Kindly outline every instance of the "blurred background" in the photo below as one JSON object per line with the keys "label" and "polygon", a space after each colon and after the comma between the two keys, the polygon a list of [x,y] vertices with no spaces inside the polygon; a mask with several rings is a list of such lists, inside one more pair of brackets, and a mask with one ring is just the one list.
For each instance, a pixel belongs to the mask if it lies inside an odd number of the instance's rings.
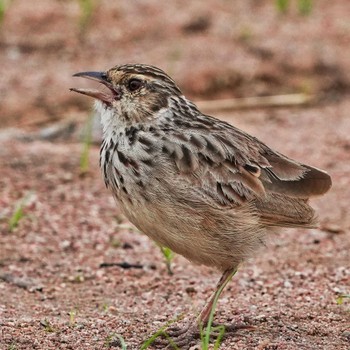
{"label": "blurred background", "polygon": [[[0,349],[99,349],[120,348],[119,334],[131,349],[135,349],[161,327],[178,315],[194,315],[210,295],[218,278],[217,271],[193,265],[166,249],[162,251],[146,237],[138,233],[124,218],[104,185],[98,166],[100,137],[99,121],[92,111],[93,100],[68,90],[72,87],[92,87],[95,83],[71,77],[76,72],[107,69],[122,63],[145,63],[158,66],[171,75],[185,94],[199,105],[202,111],[223,119],[256,136],[271,147],[293,158],[328,171],[335,183],[328,194],[312,202],[320,218],[320,228],[312,230],[284,230],[270,237],[267,247],[243,266],[220,300],[215,320],[220,324],[243,323],[256,326],[254,332],[244,332],[225,338],[221,349],[326,349],[339,350],[348,349],[350,337],[349,321],[350,273],[349,263],[350,237],[349,199],[350,195],[350,0],[210,0],[204,1],[112,0],[0,0]],[[229,99],[229,107],[222,108],[221,100]]]}
{"label": "blurred background", "polygon": [[70,117],[89,110],[92,101],[67,91],[69,87],[83,83],[71,77],[73,73],[86,70],[105,70],[117,64],[138,62],[151,64],[161,67],[173,77],[188,96],[194,99],[205,99],[282,94],[299,92],[333,95],[348,92],[350,79],[350,29],[349,16],[350,6],[348,1],[305,0],[187,1],[176,1],[162,2],[154,0],[139,1],[75,0],[38,0],[31,2],[20,0],[1,0],[0,35],[0,59],[1,69],[0,92],[0,126],[33,127]]}

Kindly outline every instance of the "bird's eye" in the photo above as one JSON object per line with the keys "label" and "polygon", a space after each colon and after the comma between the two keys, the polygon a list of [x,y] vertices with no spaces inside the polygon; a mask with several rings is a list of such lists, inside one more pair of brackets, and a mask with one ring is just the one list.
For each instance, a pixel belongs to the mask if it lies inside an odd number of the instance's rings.
{"label": "bird's eye", "polygon": [[141,86],[142,85],[142,81],[138,79],[136,79],[135,78],[128,81],[128,87],[129,91],[133,92],[134,91],[138,90]]}

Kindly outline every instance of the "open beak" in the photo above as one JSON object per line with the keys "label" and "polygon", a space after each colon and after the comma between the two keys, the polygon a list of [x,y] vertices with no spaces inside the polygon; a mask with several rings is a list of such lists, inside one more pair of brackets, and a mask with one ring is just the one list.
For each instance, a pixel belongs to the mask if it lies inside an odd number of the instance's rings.
{"label": "open beak", "polygon": [[113,100],[120,98],[120,94],[115,88],[108,80],[106,72],[80,72],[73,75],[73,77],[81,77],[96,81],[106,86],[110,90],[107,92],[105,92],[94,89],[72,88],[69,90],[86,95],[97,99],[102,101],[111,106]]}

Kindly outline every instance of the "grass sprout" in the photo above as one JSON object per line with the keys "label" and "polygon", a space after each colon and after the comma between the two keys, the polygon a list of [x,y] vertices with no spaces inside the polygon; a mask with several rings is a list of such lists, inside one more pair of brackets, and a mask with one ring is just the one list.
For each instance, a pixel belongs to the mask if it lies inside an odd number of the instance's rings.
{"label": "grass sprout", "polygon": [[180,350],[180,349],[165,330],[172,324],[180,320],[184,317],[184,313],[178,317],[168,322],[162,327],[147,339],[142,345],[140,349],[141,350],[145,350],[149,348],[149,346],[153,344],[158,337],[163,336],[168,340],[169,344],[172,348],[174,350]]}
{"label": "grass sprout", "polygon": [[149,338],[143,343],[140,349],[143,350],[145,350],[149,348],[149,346],[153,344],[158,337],[163,336],[168,340],[169,344],[175,350],[180,350],[180,349],[167,333],[166,334],[165,330],[167,327],[168,326],[164,326],[156,332]]}
{"label": "grass sprout", "polygon": [[107,336],[106,340],[104,344],[107,348],[116,347],[121,347],[121,350],[127,350],[127,346],[125,341],[123,337],[119,334],[113,333],[108,336]]}
{"label": "grass sprout", "polygon": [[288,9],[289,5],[289,0],[276,0],[275,3],[277,8],[279,12],[284,13],[286,13]]}
{"label": "grass sprout", "polygon": [[337,295],[336,302],[338,305],[342,305],[344,303],[344,299],[346,299],[350,298],[350,294],[340,294],[338,297]]}
{"label": "grass sprout", "polygon": [[172,260],[174,259],[175,255],[175,254],[170,248],[164,247],[159,245],[159,247],[165,259],[165,262],[167,269],[169,275],[173,275],[173,272],[171,266]]}
{"label": "grass sprout", "polygon": [[[218,325],[220,326],[212,327],[210,329],[210,335],[213,331],[214,332],[217,334],[218,334],[214,344],[213,350],[217,350],[220,348],[222,340],[224,336],[225,332],[225,326],[223,325]],[[202,328],[200,334],[201,338],[201,342],[202,350],[209,350],[209,341],[207,342],[205,338],[206,332],[208,331],[204,331]]]}
{"label": "grass sprout", "polygon": [[312,0],[299,0],[298,2],[298,6],[299,12],[300,14],[306,16],[310,14],[312,10]]}
{"label": "grass sprout", "polygon": [[55,330],[52,325],[51,325],[47,319],[40,321],[40,323],[44,328],[45,331],[49,333],[51,333],[55,332]]}
{"label": "grass sprout", "polygon": [[10,232],[14,232],[13,231],[19,224],[20,220],[24,218],[25,216],[24,209],[28,202],[31,195],[31,193],[29,193],[17,202],[13,213],[10,218],[8,222],[8,228]]}
{"label": "grass sprout", "polygon": [[69,312],[69,325],[72,327],[74,327],[76,323],[77,310],[75,309],[71,309]]}
{"label": "grass sprout", "polygon": [[102,305],[102,308],[103,312],[107,313],[109,310],[109,304],[106,302],[105,301]]}
{"label": "grass sprout", "polygon": [[18,349],[15,343],[13,341],[9,346],[7,350],[17,350]]}
{"label": "grass sprout", "polygon": [[254,34],[250,26],[245,25],[240,28],[240,31],[238,36],[240,41],[247,43],[251,41],[252,38],[253,40]]}
{"label": "grass sprout", "polygon": [[225,328],[222,324],[222,326],[212,327],[214,316],[214,315],[219,297],[229,281],[230,281],[237,271],[238,270],[234,270],[231,274],[226,280],[224,284],[216,291],[214,299],[213,304],[209,317],[208,323],[204,331],[203,326],[203,325],[200,326],[201,340],[202,346],[202,350],[207,350],[209,349],[210,341],[210,335],[212,332],[219,331],[219,334],[216,340],[214,345],[214,349],[219,349],[221,342],[225,332]]}
{"label": "grass sprout", "polygon": [[[305,16],[310,14],[312,10],[313,5],[313,1],[311,0],[298,0],[297,7],[298,5],[298,10],[300,14]],[[290,1],[288,0],[275,0],[275,4],[279,12],[284,14],[287,13],[288,9],[289,9]]]}
{"label": "grass sprout", "polygon": [[95,0],[78,0],[80,8],[81,14],[79,20],[79,27],[81,36],[84,36],[87,28],[91,20],[95,6]]}
{"label": "grass sprout", "polygon": [[13,0],[0,0],[0,24],[2,23],[5,16],[6,12],[10,5],[12,1]]}
{"label": "grass sprout", "polygon": [[216,350],[220,348],[222,339],[223,339],[225,332],[225,327],[224,325],[220,325],[216,327],[213,327],[213,330],[219,332],[219,333],[215,342],[214,346],[214,350]]}
{"label": "grass sprout", "polygon": [[122,336],[118,334],[117,336],[121,345],[121,349],[123,350],[127,350],[127,347],[123,337]]}

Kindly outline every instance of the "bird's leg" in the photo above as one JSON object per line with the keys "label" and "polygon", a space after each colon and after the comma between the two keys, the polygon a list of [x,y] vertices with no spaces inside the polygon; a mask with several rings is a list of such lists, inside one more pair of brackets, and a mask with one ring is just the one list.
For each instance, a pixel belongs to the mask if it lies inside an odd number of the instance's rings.
{"label": "bird's leg", "polygon": [[[182,348],[186,347],[186,349],[195,343],[197,339],[200,339],[200,335],[202,332],[201,328],[206,326],[211,327],[213,320],[215,309],[216,304],[222,292],[225,287],[235,274],[238,269],[235,268],[225,270],[218,283],[217,284],[214,294],[210,298],[198,317],[196,322],[190,322],[185,325],[185,327],[172,326],[167,328],[165,332],[167,336],[163,340],[159,340],[158,344],[164,346],[166,345],[171,346],[169,340],[169,339],[179,347]],[[210,331],[205,332],[205,337],[210,337]]]}
{"label": "bird's leg", "polygon": [[213,294],[203,309],[198,317],[198,323],[203,326],[206,326],[209,322],[209,327],[212,323],[216,304],[222,292],[225,287],[235,274],[237,272],[237,268],[233,268],[225,270],[217,284],[215,292]]}

